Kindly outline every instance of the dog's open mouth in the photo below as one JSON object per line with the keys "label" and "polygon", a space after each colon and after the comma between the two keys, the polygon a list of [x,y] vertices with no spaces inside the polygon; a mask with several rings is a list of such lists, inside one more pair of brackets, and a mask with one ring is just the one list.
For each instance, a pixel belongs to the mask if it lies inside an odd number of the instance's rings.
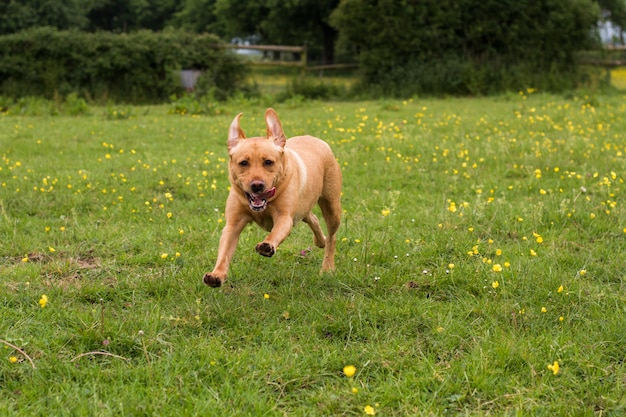
{"label": "dog's open mouth", "polygon": [[267,199],[273,197],[276,191],[274,187],[264,192],[259,194],[245,192],[248,199],[251,210],[259,212],[264,210],[267,206]]}

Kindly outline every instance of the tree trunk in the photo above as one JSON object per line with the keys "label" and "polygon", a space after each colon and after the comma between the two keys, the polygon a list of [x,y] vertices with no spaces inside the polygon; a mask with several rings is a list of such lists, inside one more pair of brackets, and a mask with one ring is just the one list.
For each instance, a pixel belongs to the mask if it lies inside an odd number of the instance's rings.
{"label": "tree trunk", "polygon": [[320,26],[322,34],[323,49],[322,54],[323,64],[333,64],[335,56],[335,43],[337,38],[338,32],[337,30],[330,26],[326,22],[322,22]]}

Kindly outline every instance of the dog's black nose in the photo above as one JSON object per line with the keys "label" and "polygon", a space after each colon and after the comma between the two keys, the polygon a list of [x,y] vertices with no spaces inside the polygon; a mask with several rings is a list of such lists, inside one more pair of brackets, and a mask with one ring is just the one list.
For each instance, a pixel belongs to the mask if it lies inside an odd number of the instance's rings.
{"label": "dog's black nose", "polygon": [[260,193],[264,191],[264,183],[261,181],[255,181],[250,184],[251,190],[254,193]]}

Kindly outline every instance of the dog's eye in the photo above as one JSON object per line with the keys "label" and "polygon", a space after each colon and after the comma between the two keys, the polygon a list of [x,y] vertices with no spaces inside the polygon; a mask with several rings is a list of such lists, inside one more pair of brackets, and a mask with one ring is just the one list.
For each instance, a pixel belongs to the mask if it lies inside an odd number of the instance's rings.
{"label": "dog's eye", "polygon": [[242,160],[244,161],[240,161],[239,164],[239,165],[243,167],[248,166],[249,162],[246,160]]}
{"label": "dog's eye", "polygon": [[274,163],[274,161],[270,160],[265,160],[264,163],[265,166],[272,166]]}

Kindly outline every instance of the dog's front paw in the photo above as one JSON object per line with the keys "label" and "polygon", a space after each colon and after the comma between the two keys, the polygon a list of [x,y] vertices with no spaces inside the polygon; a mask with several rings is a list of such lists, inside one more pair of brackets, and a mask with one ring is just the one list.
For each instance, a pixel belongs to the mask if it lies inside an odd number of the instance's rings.
{"label": "dog's front paw", "polygon": [[270,244],[266,242],[263,242],[256,245],[256,252],[263,256],[270,257],[274,255],[275,251],[274,247]]}
{"label": "dog's front paw", "polygon": [[225,278],[214,275],[210,273],[206,273],[203,278],[203,282],[207,285],[214,288],[219,287],[220,287],[225,279]]}

